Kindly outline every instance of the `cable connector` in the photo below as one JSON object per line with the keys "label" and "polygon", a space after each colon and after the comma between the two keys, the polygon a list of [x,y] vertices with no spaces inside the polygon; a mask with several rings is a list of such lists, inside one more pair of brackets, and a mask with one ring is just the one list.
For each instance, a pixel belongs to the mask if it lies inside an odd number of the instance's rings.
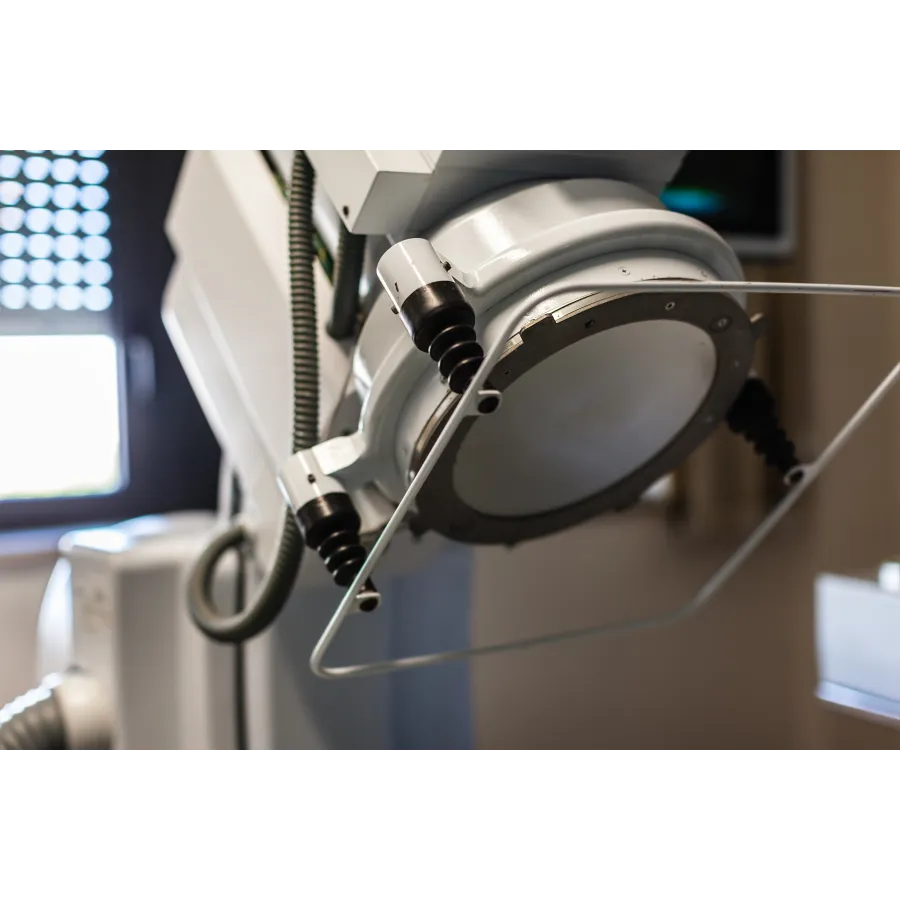
{"label": "cable connector", "polygon": [[794,443],[788,438],[778,419],[775,398],[764,382],[758,377],[752,376],[747,379],[727,415],[726,420],[729,428],[746,439],[752,446],[755,452],[763,458],[766,465],[776,469],[789,484],[795,482],[794,473],[803,473]]}
{"label": "cable connector", "polygon": [[[363,446],[358,440],[359,434],[336,438],[295,454],[287,460],[279,475],[279,485],[285,499],[295,516],[300,532],[307,547],[318,553],[336,585],[344,587],[350,585],[367,559],[367,551],[360,538],[361,519],[354,503],[343,484],[333,473],[346,470],[349,465],[363,455]],[[370,579],[357,600],[357,610],[370,613],[379,605],[380,597]]]}
{"label": "cable connector", "polygon": [[458,284],[450,275],[429,241],[421,238],[411,238],[398,243],[385,252],[377,266],[378,276],[416,347],[429,354],[452,392],[459,394],[464,393],[484,358],[484,351],[477,339],[475,328],[476,316]]}

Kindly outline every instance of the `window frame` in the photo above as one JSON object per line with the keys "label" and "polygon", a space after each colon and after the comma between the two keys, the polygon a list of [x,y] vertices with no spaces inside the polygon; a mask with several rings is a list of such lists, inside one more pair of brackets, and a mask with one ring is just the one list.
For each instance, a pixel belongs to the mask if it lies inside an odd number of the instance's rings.
{"label": "window frame", "polygon": [[[119,521],[143,515],[182,510],[214,510],[217,504],[220,451],[163,325],[161,314],[163,292],[174,257],[164,231],[165,220],[185,151],[138,151],[106,151],[109,226],[112,303],[110,310],[112,335],[118,342],[120,386],[123,488],[111,494],[0,501],[0,532],[65,525]],[[65,436],[60,434],[60,452],[65,452]]]}

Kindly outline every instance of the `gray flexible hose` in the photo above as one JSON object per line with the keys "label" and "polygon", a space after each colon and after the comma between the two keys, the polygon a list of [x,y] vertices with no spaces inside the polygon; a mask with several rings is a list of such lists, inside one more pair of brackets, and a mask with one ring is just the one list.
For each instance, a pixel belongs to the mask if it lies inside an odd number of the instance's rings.
{"label": "gray flexible hose", "polygon": [[[293,418],[292,453],[313,446],[318,442],[319,386],[317,324],[314,282],[313,205],[314,171],[303,151],[295,151],[289,195],[289,244],[293,377]],[[291,595],[301,563],[304,545],[292,511],[288,510],[285,516],[281,538],[274,562],[266,580],[243,610],[227,616],[218,611],[212,601],[212,586],[216,566],[225,553],[248,542],[251,537],[242,526],[233,526],[213,539],[196,562],[188,582],[188,606],[193,621],[206,636],[218,642],[239,643],[258,635],[274,621]]]}
{"label": "gray flexible hose", "polygon": [[337,255],[337,265],[333,292],[332,311],[327,330],[330,337],[340,340],[352,337],[356,330],[359,312],[359,286],[365,259],[366,239],[365,235],[357,235],[350,232],[341,221]]}
{"label": "gray flexible hose", "polygon": [[63,750],[68,748],[63,720],[56,698],[48,687],[42,686],[29,691],[0,709],[0,750]]}

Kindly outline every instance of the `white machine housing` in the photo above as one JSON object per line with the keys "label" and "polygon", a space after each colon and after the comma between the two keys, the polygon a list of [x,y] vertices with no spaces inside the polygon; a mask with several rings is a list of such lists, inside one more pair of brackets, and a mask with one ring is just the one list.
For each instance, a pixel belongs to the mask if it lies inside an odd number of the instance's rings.
{"label": "white machine housing", "polygon": [[[107,697],[113,749],[231,749],[236,747],[234,649],[206,641],[188,618],[183,598],[190,568],[215,527],[215,516],[209,513],[184,513],[141,518],[113,526],[70,532],[61,541],[59,559],[44,596],[38,627],[38,678],[73,670],[85,673]],[[216,574],[215,596],[226,610],[235,596],[235,565],[228,559]]]}
{"label": "white machine housing", "polygon": [[[389,235],[394,239],[423,233],[459,210],[465,204],[507,185],[551,178],[606,178],[636,185],[657,197],[675,175],[686,151],[508,150],[335,150],[327,151],[306,151],[318,178],[348,230],[356,234]],[[293,151],[280,151],[284,161]],[[289,159],[281,165],[289,172]]]}
{"label": "white machine housing", "polygon": [[[327,337],[333,291],[322,267],[316,266],[321,392],[320,445],[290,457],[291,380],[286,180],[292,153],[273,151],[280,173],[257,150],[189,153],[166,225],[178,259],[165,296],[164,319],[189,379],[244,489],[243,523],[254,537],[254,569],[265,573],[277,542],[285,506],[278,478],[295,510],[311,477],[348,492],[361,516],[364,534],[376,535],[385,524],[456,403],[429,356],[416,348],[375,276],[374,262],[405,232],[420,229],[473,309],[483,345],[512,322],[517,327],[492,378],[505,397],[498,413],[463,425],[419,497],[413,528],[470,543],[513,543],[564,528],[599,512],[627,506],[678,463],[721,421],[751,368],[754,336],[740,292],[642,293],[641,284],[650,280],[741,281],[741,266],[723,238],[691,218],[667,211],[655,195],[675,172],[684,152],[446,153],[429,159],[415,191],[389,192],[396,206],[385,212],[381,176],[410,175],[406,168],[373,152],[314,151],[309,155],[318,175],[317,222],[330,204],[352,229],[377,232],[369,243],[375,250],[362,279],[367,318],[353,347]],[[420,571],[441,545],[397,542],[377,577],[379,589],[394,571]],[[308,553],[301,578],[305,591],[330,588],[322,564]],[[362,171],[354,195],[368,218],[359,219],[339,191],[355,177],[334,175],[349,164]],[[465,603],[468,583],[444,587]],[[285,630],[280,624],[269,644],[270,657]],[[525,317],[516,310],[537,303]],[[614,281],[615,291],[596,287]]]}
{"label": "white machine housing", "polygon": [[875,571],[850,575],[827,573],[817,577],[815,591],[815,633],[818,674],[817,694],[822,701],[841,711],[900,728],[900,660],[897,649],[900,644],[900,562],[890,561],[883,564]]}
{"label": "white machine housing", "polygon": [[[654,195],[676,171],[684,151],[445,152],[312,151],[309,156],[331,201],[341,214],[350,203],[337,185],[355,186],[353,207],[384,210],[381,179],[416,178],[417,190],[392,193],[394,205],[364,227],[386,234],[405,216],[404,230],[446,214],[449,198],[479,197],[425,233],[476,312],[478,332],[488,341],[518,302],[546,291],[553,296],[522,324],[511,351],[537,319],[558,322],[583,310],[623,299],[623,291],[605,294],[580,289],[585,282],[609,279],[635,281],[660,278],[740,280],[740,264],[724,240],[694,219],[667,211]],[[170,213],[168,230],[179,257],[165,299],[165,323],[219,441],[237,469],[247,501],[245,518],[257,537],[258,560],[265,566],[276,541],[284,503],[276,482],[290,452],[290,365],[285,195],[262,155],[254,150],[189,153]],[[641,464],[659,455],[689,423],[696,445],[722,416],[752,360],[752,342],[743,341],[733,369],[720,363],[709,342],[709,321],[691,329],[655,323],[640,329],[613,329],[614,340],[592,338],[601,353],[579,352],[540,370],[538,406],[512,397],[493,432],[515,425],[508,439],[524,448],[521,429],[544,418],[567,439],[548,446],[531,430],[528,443],[536,449],[501,486],[486,484],[483,475],[499,457],[489,425],[479,423],[481,451],[467,451],[452,471],[435,479],[468,497],[486,496],[480,515],[539,513],[552,499],[539,484],[533,502],[525,498],[534,462],[561,502],[573,500],[580,482],[595,492],[636,468],[642,472],[607,505],[627,506],[679,460],[672,453],[648,469]],[[418,352],[378,286],[367,299],[371,310],[354,349],[334,341],[324,332],[331,308],[331,285],[317,265],[322,420],[318,470],[343,482],[360,512],[366,534],[382,528],[453,402],[427,355]],[[555,422],[551,416],[573,379],[594,379],[593,409],[565,409]],[[617,434],[628,444],[639,430],[640,458],[629,460],[624,449],[597,450]],[[695,422],[717,378],[728,375],[728,390]],[[589,511],[522,532],[525,538],[575,522]],[[578,465],[553,463],[553,454],[566,444],[577,449]],[[464,540],[466,531],[438,522],[437,531]],[[674,316],[663,309],[657,319],[677,318],[686,301],[679,298]],[[291,155],[275,151],[284,177]],[[680,359],[695,359],[695,369],[683,374]],[[635,377],[622,379],[623,355]],[[514,529],[501,529],[504,543]]]}
{"label": "white machine housing", "polygon": [[[499,412],[468,425],[422,492],[419,513],[420,526],[468,543],[511,543],[549,533],[606,510],[627,507],[684,458],[721,421],[752,365],[753,336],[740,295],[642,295],[640,282],[663,279],[740,281],[742,268],[726,242],[703,223],[666,210],[657,198],[636,185],[605,179],[578,178],[517,184],[492,192],[424,234],[443,266],[431,265],[431,282],[447,279],[459,284],[475,313],[477,331],[485,343],[510,324],[523,302],[547,298],[523,318],[491,380],[504,394]],[[307,471],[338,480],[357,502],[366,532],[383,527],[386,513],[398,502],[458,398],[436,373],[433,360],[416,348],[395,313],[410,289],[401,285],[403,266],[390,264],[393,252],[417,243],[407,238],[382,256],[378,275],[390,291],[376,292],[353,354],[353,378],[362,409],[355,434],[330,439],[305,454],[306,464],[293,460],[281,473],[286,496],[296,510],[304,503]],[[634,282],[634,290],[601,291],[585,286],[605,282]]]}
{"label": "white machine housing", "polygon": [[[215,435],[240,478],[245,505],[244,518],[255,535],[259,565],[266,565],[278,540],[284,506],[275,476],[291,450],[291,367],[286,200],[275,178],[258,151],[196,151],[187,155],[167,222],[167,231],[177,256],[164,299],[163,317],[171,339]],[[347,352],[324,332],[330,309],[331,285],[320,266],[315,273],[321,327],[319,338],[322,431],[327,434],[329,420],[343,393],[350,365]]]}

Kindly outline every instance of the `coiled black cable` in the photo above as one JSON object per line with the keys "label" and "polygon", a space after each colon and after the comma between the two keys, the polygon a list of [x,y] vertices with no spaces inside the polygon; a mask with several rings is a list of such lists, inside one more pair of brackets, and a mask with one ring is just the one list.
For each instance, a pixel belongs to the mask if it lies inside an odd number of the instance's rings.
{"label": "coiled black cable", "polygon": [[52,691],[45,686],[41,686],[26,693],[15,701],[0,709],[0,750],[63,750],[68,749],[64,724],[57,700]]}
{"label": "coiled black cable", "polygon": [[[313,446],[318,441],[319,383],[316,305],[314,282],[313,205],[314,171],[304,151],[295,151],[289,194],[289,247],[293,376],[293,418],[292,453]],[[286,510],[276,557],[266,580],[244,609],[231,615],[224,615],[217,610],[212,600],[212,586],[216,566],[225,553],[249,542],[251,537],[242,526],[236,525],[219,534],[205,549],[193,568],[188,585],[188,606],[193,621],[206,636],[218,642],[239,643],[258,635],[274,621],[291,595],[301,563],[304,544],[292,511]]]}
{"label": "coiled black cable", "polygon": [[774,468],[783,476],[787,477],[801,470],[794,443],[789,440],[778,419],[775,398],[760,377],[751,376],[747,379],[727,415],[726,420],[730,429],[743,437],[752,445],[755,452],[762,457],[767,465]]}
{"label": "coiled black cable", "polygon": [[314,273],[315,248],[313,242],[313,207],[314,171],[304,151],[295,152],[289,196],[289,251],[293,371],[293,453],[313,446],[318,442],[319,414],[319,372],[318,343]]}

